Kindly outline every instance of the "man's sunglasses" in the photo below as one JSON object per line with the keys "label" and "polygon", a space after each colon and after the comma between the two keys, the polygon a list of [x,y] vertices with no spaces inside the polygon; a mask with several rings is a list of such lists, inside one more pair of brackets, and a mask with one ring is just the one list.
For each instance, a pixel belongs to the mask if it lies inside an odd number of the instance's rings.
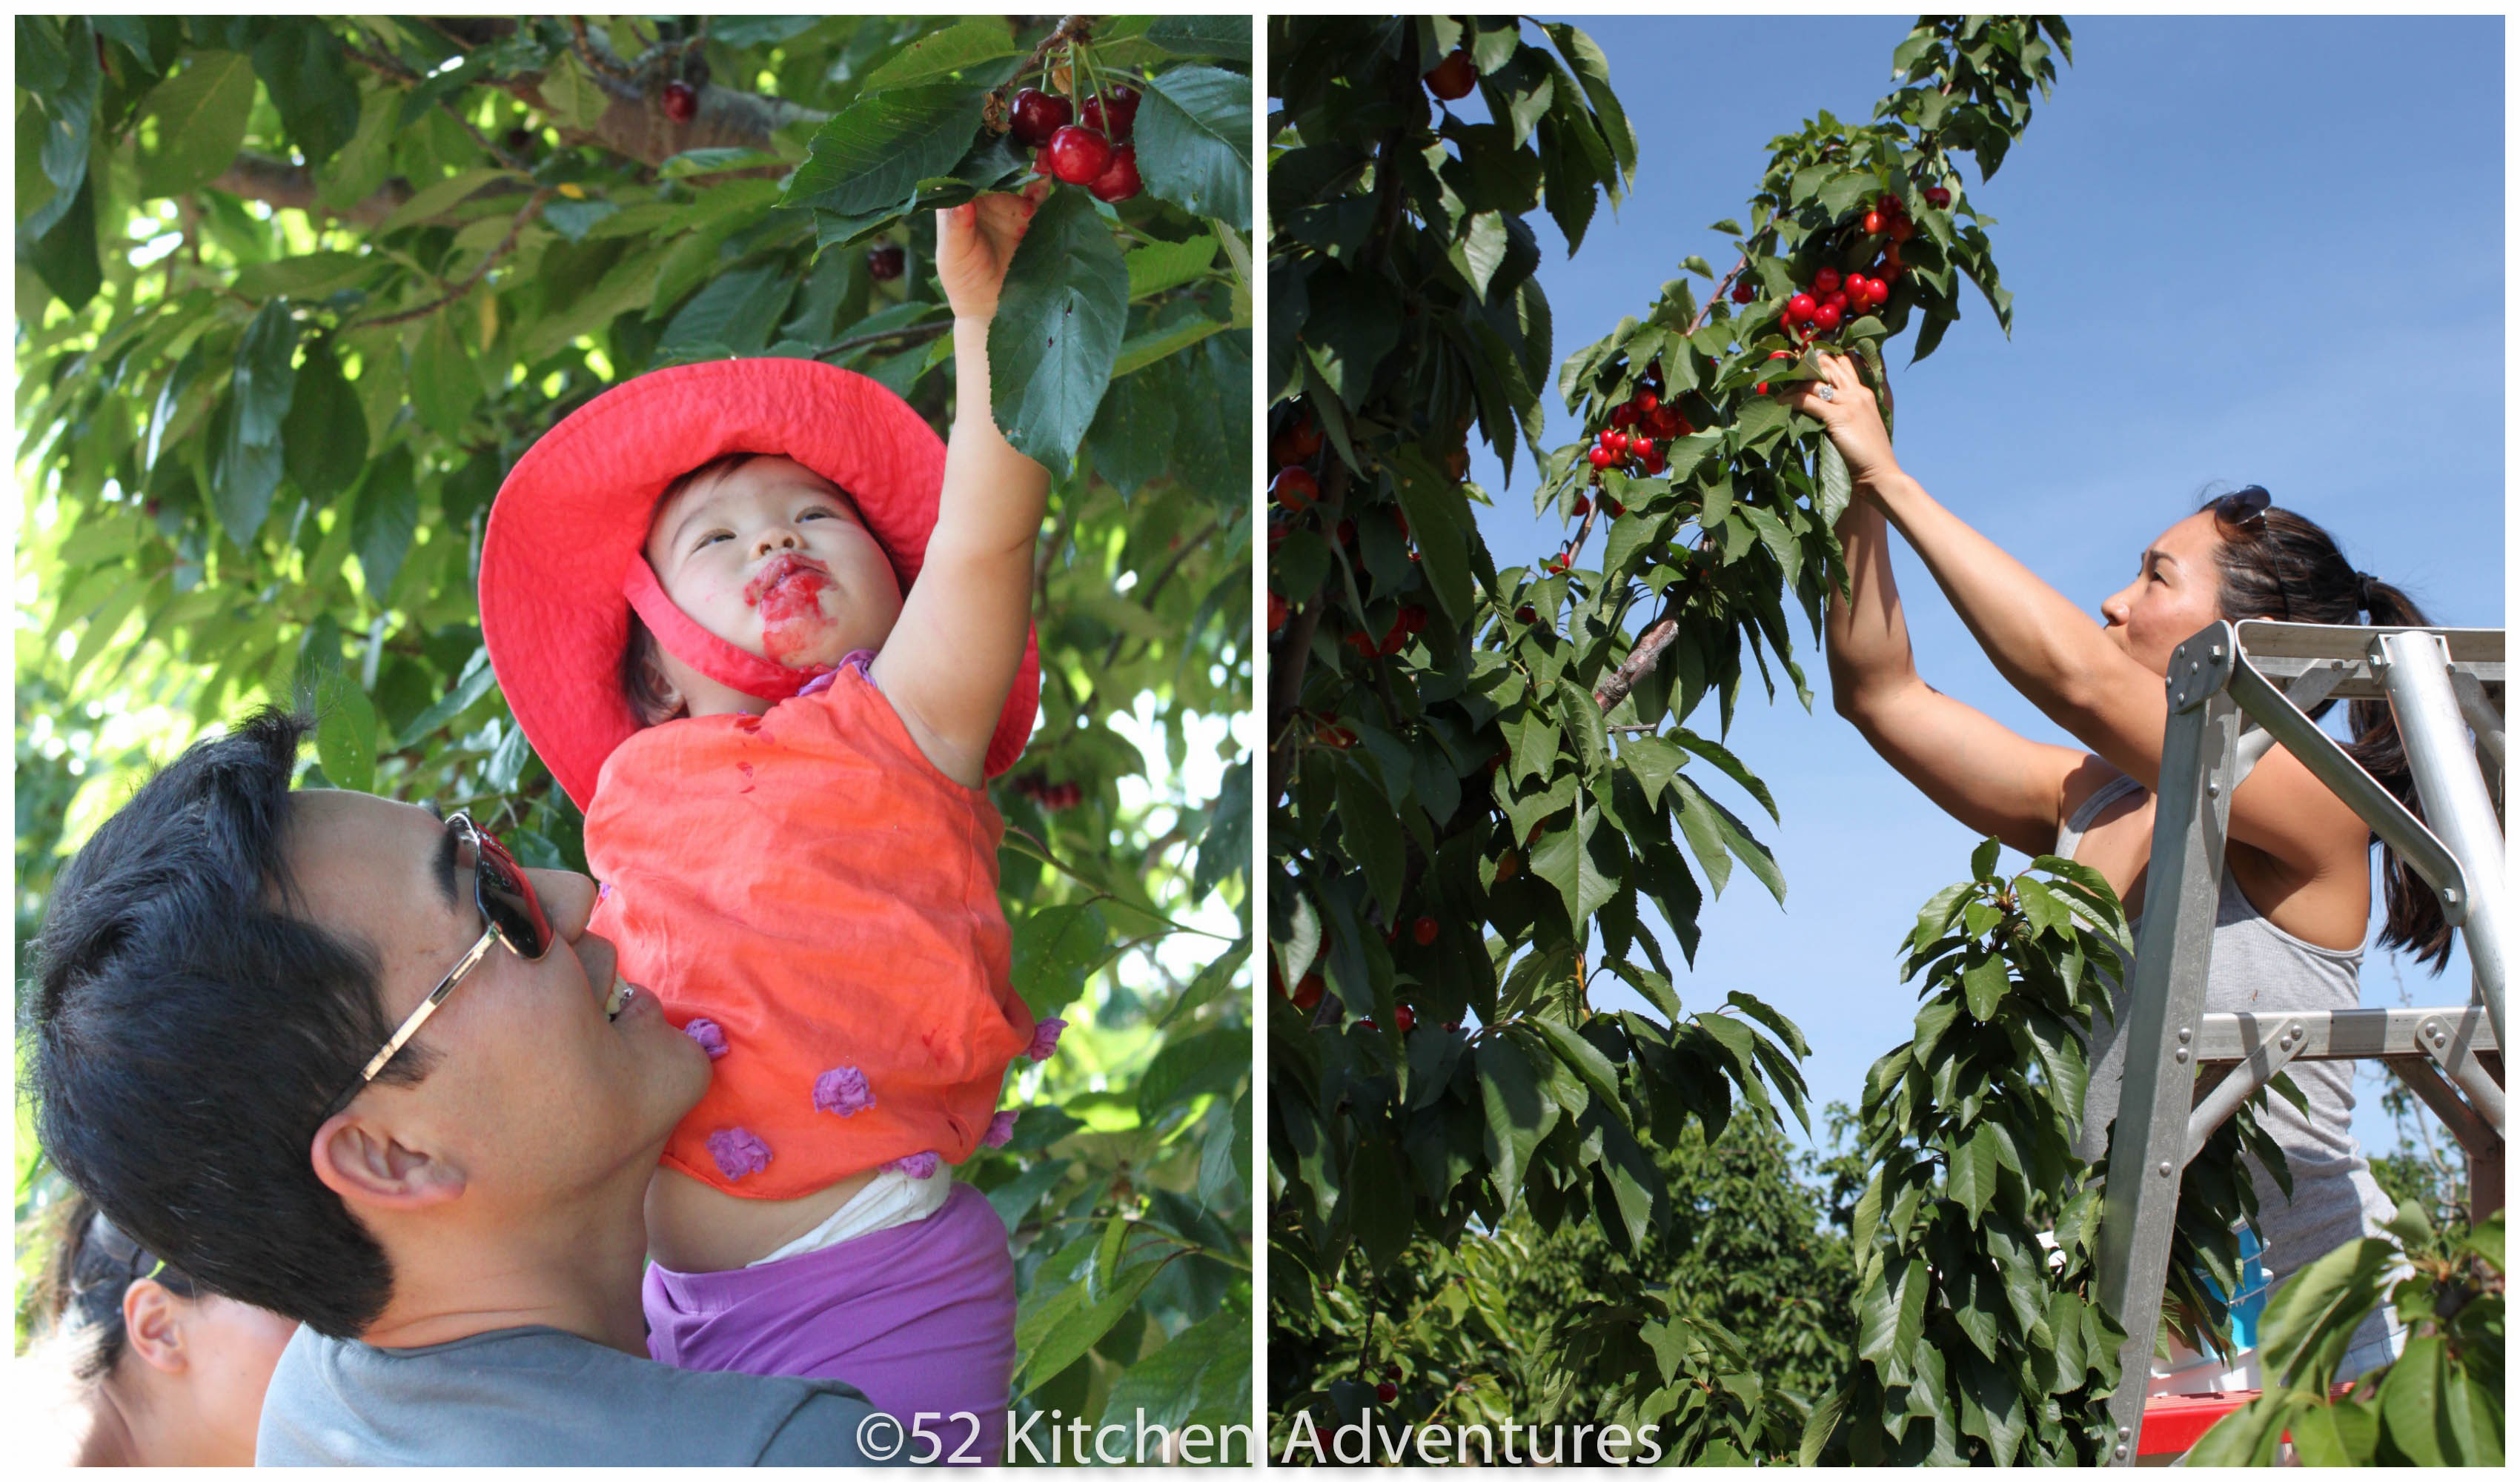
{"label": "man's sunglasses", "polygon": [[482,934],[361,1069],[357,1082],[346,1088],[324,1113],[326,1121],[348,1105],[434,1013],[456,984],[481,961],[495,941],[528,963],[542,960],[556,940],[545,912],[526,875],[510,853],[461,810],[444,821],[455,841],[455,869],[472,872],[474,903],[485,925]]}
{"label": "man's sunglasses", "polygon": [[2265,525],[2265,513],[2271,502],[2271,496],[2262,486],[2251,485],[2217,498],[2210,506],[2220,523],[2242,529],[2261,530]]}

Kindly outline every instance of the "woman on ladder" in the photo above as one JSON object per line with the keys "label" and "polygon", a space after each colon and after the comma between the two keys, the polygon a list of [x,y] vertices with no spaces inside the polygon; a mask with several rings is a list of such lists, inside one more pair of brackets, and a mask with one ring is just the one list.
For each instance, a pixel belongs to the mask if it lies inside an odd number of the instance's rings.
{"label": "woman on ladder", "polygon": [[[1873,395],[1845,357],[1822,354],[1822,379],[1782,388],[1790,407],[1822,423],[1851,472],[1856,497],[1838,524],[1852,591],[1828,606],[1824,639],[1835,706],[1892,766],[1958,821],[2029,855],[2053,853],[2098,869],[2135,916],[2141,912],[2168,705],[2164,682],[2174,648],[2218,618],[2421,627],[2428,620],[2403,593],[2355,569],[2320,526],[2271,504],[2256,486],[2222,497],[2162,532],[2139,557],[2135,581],[2101,603],[2102,626],[1945,508],[1899,468]],[[2274,747],[2232,792],[2205,1011],[2346,1010],[2360,1006],[2359,975],[2370,914],[2370,828],[2284,748]],[[2393,1213],[2351,1132],[2351,1061],[2295,1062],[2288,1068],[2309,1112],[2272,1096],[2259,1119],[2284,1151],[2294,1186],[2290,1199],[2254,1166],[2267,1269],[2273,1284],[2343,1242],[2373,1235]],[[2065,746],[2029,740],[1925,683],[1916,672],[1891,561],[1888,526],[1905,536],[2002,676],[2077,742]],[[2438,972],[2453,939],[2432,891],[2384,846],[2387,917],[2380,944],[2409,947]],[[2384,700],[2354,700],[2349,754],[2410,809],[2419,808],[2392,712]],[[2112,1026],[2098,1026],[2080,1152],[2097,1157],[2116,1105],[2124,1055]],[[2340,1379],[2391,1362],[2397,1341],[2383,1307],[2358,1331]]]}

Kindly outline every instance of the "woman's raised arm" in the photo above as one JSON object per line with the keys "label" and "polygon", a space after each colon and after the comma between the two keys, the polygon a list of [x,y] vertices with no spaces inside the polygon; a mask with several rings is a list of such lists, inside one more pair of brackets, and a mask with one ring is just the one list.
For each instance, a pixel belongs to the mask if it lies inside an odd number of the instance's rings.
{"label": "woman's raised arm", "polygon": [[1823,636],[1835,707],[1897,771],[1964,826],[2031,855],[2051,851],[2057,839],[2066,778],[2084,761],[2081,751],[2024,739],[1989,716],[1933,689],[1917,674],[1893,569],[1886,519],[1870,500],[1857,499],[1836,526],[1849,568],[1851,592],[1828,602]]}

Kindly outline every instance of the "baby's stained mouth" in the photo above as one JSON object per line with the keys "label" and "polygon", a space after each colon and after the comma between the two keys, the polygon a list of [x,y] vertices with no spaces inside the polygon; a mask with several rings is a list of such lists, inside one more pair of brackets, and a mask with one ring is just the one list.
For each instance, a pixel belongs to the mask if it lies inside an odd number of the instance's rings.
{"label": "baby's stained mouth", "polygon": [[742,595],[747,606],[760,606],[765,598],[793,582],[798,592],[810,597],[829,584],[829,572],[820,561],[792,553],[783,553],[770,560],[745,585]]}

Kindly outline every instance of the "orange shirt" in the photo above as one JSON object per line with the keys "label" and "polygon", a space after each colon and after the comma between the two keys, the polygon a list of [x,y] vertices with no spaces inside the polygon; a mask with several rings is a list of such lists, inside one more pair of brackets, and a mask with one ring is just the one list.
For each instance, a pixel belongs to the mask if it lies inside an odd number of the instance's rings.
{"label": "orange shirt", "polygon": [[987,1132],[1009,1062],[1032,1045],[1035,1021],[1011,983],[1011,933],[998,900],[997,849],[1005,826],[985,794],[938,772],[860,667],[846,666],[827,690],[776,704],[767,715],[683,718],[634,734],[606,760],[584,830],[591,872],[608,886],[589,927],[616,945],[622,976],[656,993],[668,1018],[713,1047],[713,1084],[671,1136],[665,1165],[738,1196],[794,1199],[894,1159],[930,1151],[959,1164]]}

